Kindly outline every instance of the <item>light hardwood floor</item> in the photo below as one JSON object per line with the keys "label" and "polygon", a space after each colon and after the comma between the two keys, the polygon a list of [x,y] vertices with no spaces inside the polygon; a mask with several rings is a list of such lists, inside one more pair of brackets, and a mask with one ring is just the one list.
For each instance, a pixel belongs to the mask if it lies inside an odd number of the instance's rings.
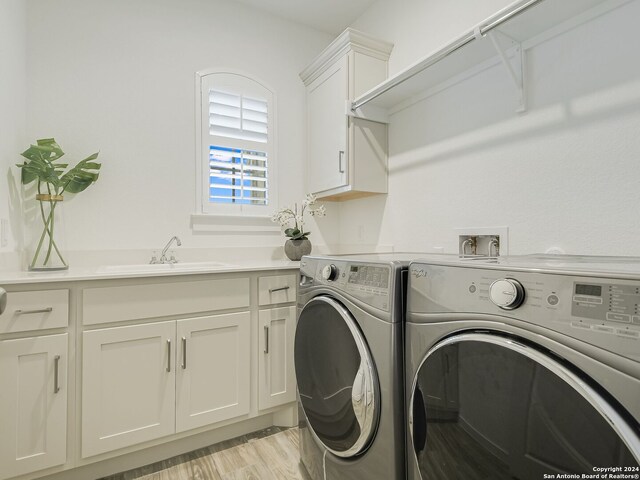
{"label": "light hardwood floor", "polygon": [[265,430],[233,439],[147,466],[108,477],[102,480],[276,480],[305,480],[299,471],[298,428],[284,429],[273,427]]}

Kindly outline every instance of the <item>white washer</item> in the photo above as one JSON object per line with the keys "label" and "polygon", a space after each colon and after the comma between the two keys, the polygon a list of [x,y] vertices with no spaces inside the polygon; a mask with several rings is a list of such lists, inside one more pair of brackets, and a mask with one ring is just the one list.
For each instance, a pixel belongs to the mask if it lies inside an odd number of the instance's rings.
{"label": "white washer", "polygon": [[[534,255],[487,261],[472,261],[432,258],[410,264],[406,332],[406,352],[408,428],[408,479],[447,479],[537,480],[545,478],[637,478],[640,456],[640,258],[550,256]],[[602,477],[613,472],[632,476]],[[579,475],[561,477],[557,474]]]}

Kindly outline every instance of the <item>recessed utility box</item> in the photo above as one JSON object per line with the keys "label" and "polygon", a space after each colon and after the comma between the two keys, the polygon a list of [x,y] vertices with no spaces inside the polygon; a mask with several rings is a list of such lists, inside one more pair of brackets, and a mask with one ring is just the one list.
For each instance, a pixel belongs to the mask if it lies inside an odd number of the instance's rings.
{"label": "recessed utility box", "polygon": [[458,248],[460,256],[465,257],[496,257],[508,254],[508,227],[480,227],[478,228],[455,229],[458,234]]}

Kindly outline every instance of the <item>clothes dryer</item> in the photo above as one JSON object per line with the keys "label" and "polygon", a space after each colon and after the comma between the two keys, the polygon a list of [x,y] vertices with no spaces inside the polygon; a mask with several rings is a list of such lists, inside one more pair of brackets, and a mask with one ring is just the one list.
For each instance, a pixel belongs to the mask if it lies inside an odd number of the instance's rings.
{"label": "clothes dryer", "polygon": [[537,256],[508,257],[492,261],[474,261],[433,259],[410,264],[406,334],[406,351],[408,430],[408,479],[447,479],[537,480],[545,478],[638,478],[640,457],[640,260],[629,258]]}
{"label": "clothes dryer", "polygon": [[301,281],[298,293],[298,320],[295,337],[294,359],[299,398],[300,438],[300,452],[302,469],[314,480],[403,480],[405,476],[405,461],[403,341],[403,323],[407,267],[414,254],[386,254],[321,257],[305,256],[301,261]]}

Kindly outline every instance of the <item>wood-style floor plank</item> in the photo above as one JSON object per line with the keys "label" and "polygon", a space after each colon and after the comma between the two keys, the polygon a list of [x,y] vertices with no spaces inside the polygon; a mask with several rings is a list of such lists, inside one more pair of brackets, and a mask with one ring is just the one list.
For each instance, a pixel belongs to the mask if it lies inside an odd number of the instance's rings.
{"label": "wood-style floor plank", "polygon": [[272,427],[264,430],[232,439],[207,447],[133,470],[106,477],[101,480],[302,480],[303,478],[299,470],[298,433],[297,428],[285,429],[278,427]]}

